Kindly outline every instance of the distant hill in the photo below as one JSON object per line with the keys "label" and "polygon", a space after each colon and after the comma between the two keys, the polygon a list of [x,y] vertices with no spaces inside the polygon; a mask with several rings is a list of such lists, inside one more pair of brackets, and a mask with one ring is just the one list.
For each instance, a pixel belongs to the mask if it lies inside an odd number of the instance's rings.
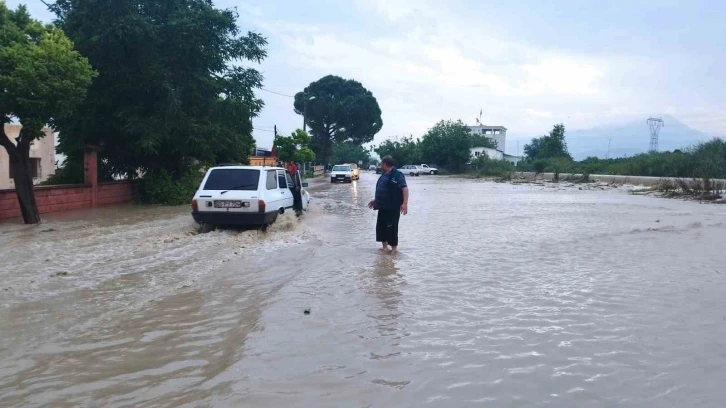
{"label": "distant hill", "polygon": [[[648,151],[650,142],[649,129],[645,118],[641,120],[583,130],[567,130],[566,137],[569,151],[575,160],[581,160],[591,156],[605,158],[608,153],[608,143],[611,138],[610,158],[630,156]],[[687,148],[696,143],[711,140],[712,136],[684,125],[675,118],[668,115],[662,115],[665,125],[661,130],[659,140],[659,151],[668,151]],[[524,144],[529,142],[532,138],[512,138],[508,143],[507,150],[512,152],[516,152],[516,143],[518,139],[522,153]]]}

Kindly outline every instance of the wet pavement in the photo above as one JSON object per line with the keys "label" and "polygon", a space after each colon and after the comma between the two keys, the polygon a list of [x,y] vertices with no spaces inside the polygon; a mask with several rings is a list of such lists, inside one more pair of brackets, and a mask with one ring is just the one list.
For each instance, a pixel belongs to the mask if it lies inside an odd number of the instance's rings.
{"label": "wet pavement", "polygon": [[721,384],[726,375],[726,207],[629,195],[621,189],[602,191],[561,190],[532,185],[511,185],[435,176],[409,177],[411,191],[410,214],[401,220],[401,253],[395,258],[380,254],[373,238],[376,213],[364,207],[373,194],[376,175],[365,173],[353,184],[316,183],[310,212],[300,220],[287,216],[267,232],[227,230],[198,235],[187,208],[118,207],[87,212],[48,215],[40,228],[0,223],[0,403],[1,407],[432,407],[500,406],[604,407],[725,406],[726,394]]}

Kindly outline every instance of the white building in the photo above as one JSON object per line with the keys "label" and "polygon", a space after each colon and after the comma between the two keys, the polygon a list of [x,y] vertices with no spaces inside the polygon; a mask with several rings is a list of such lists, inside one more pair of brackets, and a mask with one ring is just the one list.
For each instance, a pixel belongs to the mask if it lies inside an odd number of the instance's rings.
{"label": "white building", "polygon": [[506,160],[512,162],[515,166],[521,159],[521,157],[509,155],[505,153],[506,145],[506,138],[507,128],[503,126],[497,126],[478,125],[474,126],[469,126],[473,134],[490,138],[496,141],[497,147],[496,149],[480,147],[472,148],[471,150],[472,160],[484,154],[493,160]]}
{"label": "white building", "polygon": [[[47,127],[42,130],[46,137],[32,141],[30,148],[30,170],[34,183],[39,183],[46,180],[49,176],[55,173],[55,135],[53,131]],[[14,183],[12,171],[9,158],[5,148],[0,147],[0,189],[10,189],[14,188]],[[13,143],[19,135],[22,126],[19,124],[4,124],[4,131]]]}

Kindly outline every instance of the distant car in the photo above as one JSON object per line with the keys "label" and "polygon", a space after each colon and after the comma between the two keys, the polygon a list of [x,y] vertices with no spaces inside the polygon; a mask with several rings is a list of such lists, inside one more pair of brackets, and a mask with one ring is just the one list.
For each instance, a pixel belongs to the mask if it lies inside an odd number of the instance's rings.
{"label": "distant car", "polygon": [[352,174],[352,179],[355,180],[359,180],[360,176],[359,175],[359,169],[356,163],[343,163],[346,165],[350,166]]}
{"label": "distant car", "polygon": [[420,165],[422,172],[422,174],[428,174],[433,175],[438,174],[438,169],[436,168],[431,167],[426,164],[422,164]]}
{"label": "distant car", "polygon": [[374,165],[370,165],[368,169],[370,171],[374,171],[376,170],[376,166]]}
{"label": "distant car", "polygon": [[383,174],[383,171],[381,167],[380,166],[376,166],[375,171],[376,174]]}
{"label": "distant car", "polygon": [[354,178],[353,170],[350,165],[345,164],[343,165],[337,165],[333,166],[331,173],[331,183],[339,182],[344,182],[351,183]]}
{"label": "distant car", "polygon": [[406,165],[399,169],[402,173],[412,176],[420,176],[421,172],[420,168],[414,165]]}

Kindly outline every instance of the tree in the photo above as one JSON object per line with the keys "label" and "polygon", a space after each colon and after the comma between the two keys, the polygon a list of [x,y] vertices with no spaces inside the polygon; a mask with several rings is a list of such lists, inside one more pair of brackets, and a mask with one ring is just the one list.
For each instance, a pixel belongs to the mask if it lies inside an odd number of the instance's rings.
{"label": "tree", "polygon": [[[24,221],[27,225],[41,222],[33,188],[29,155],[31,142],[44,136],[42,129],[46,124],[55,129],[58,123],[71,113],[73,108],[82,101],[95,74],[87,60],[74,50],[73,44],[60,29],[44,25],[31,18],[24,6],[20,6],[14,11],[8,9],[4,2],[0,2],[0,143],[7,151],[14,174],[15,188]],[[19,136],[13,143],[4,131],[4,124],[9,123],[15,117],[23,126]]]}
{"label": "tree", "polygon": [[563,158],[572,161],[572,157],[569,154],[565,138],[565,127],[563,124],[559,124],[554,126],[554,127],[550,134],[539,138],[533,139],[531,143],[524,146],[524,152],[528,159],[534,159]]}
{"label": "tree", "polygon": [[328,164],[334,143],[348,142],[359,145],[370,142],[382,127],[381,110],[375,97],[357,81],[344,79],[333,75],[328,75],[312,83],[301,92],[295,94],[294,107],[295,113],[304,116],[305,123],[309,126],[314,140],[313,146],[319,160]]}
{"label": "tree", "polygon": [[472,134],[471,139],[471,146],[472,148],[476,147],[480,147],[496,149],[498,148],[498,144],[496,140],[482,135]]}
{"label": "tree", "polygon": [[266,39],[255,33],[241,34],[236,22],[238,17],[234,10],[215,8],[210,0],[57,0],[50,8],[58,18],[57,23],[76,44],[79,51],[87,57],[100,74],[89,90],[87,99],[68,120],[62,122],[59,151],[67,155],[69,160],[79,160],[83,148],[89,144],[103,146],[100,156],[111,172],[133,176],[139,169],[148,173],[166,172],[175,180],[180,179],[192,162],[247,162],[253,146],[251,118],[259,113],[263,104],[254,94],[254,89],[261,86],[262,76],[257,70],[239,65],[246,61],[258,63],[266,57]]}
{"label": "tree", "polygon": [[429,163],[433,163],[453,171],[462,171],[471,158],[471,129],[460,120],[456,121],[442,121],[438,123],[425,134],[420,142],[421,157]]}
{"label": "tree", "polygon": [[300,129],[298,129],[289,136],[276,136],[274,140],[274,144],[279,159],[284,162],[301,162],[299,163],[311,162],[315,160],[315,155],[310,148],[311,139],[307,132]]}
{"label": "tree", "polygon": [[359,145],[349,142],[345,142],[341,143],[337,143],[333,145],[331,155],[331,163],[355,163],[362,162],[367,165],[371,159],[369,150],[366,149]]}
{"label": "tree", "polygon": [[400,139],[387,139],[378,146],[374,148],[374,151],[382,158],[386,156],[391,156],[399,167],[408,164],[417,164],[422,162],[418,141],[414,140],[413,137],[404,137]]}

